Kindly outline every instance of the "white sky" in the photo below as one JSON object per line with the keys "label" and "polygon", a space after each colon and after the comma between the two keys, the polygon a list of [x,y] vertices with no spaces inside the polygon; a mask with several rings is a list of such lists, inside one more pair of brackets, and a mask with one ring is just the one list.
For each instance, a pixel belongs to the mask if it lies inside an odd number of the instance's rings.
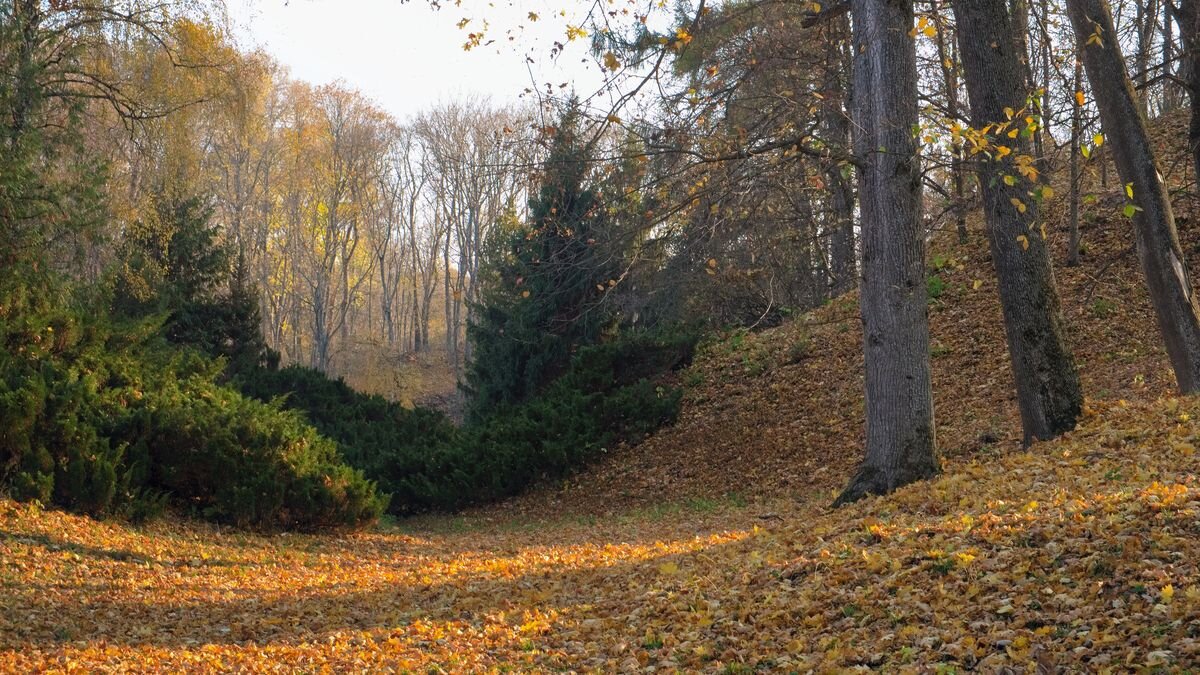
{"label": "white sky", "polygon": [[[228,0],[228,9],[244,47],[261,47],[291,69],[293,77],[318,85],[340,79],[361,91],[401,121],[442,100],[465,95],[488,95],[498,103],[516,101],[524,88],[534,86],[528,69],[532,67],[537,84],[571,82],[584,98],[598,88],[603,79],[588,54],[588,39],[573,41],[555,62],[548,54],[555,40],[565,43],[565,26],[582,22],[585,16],[559,15],[563,8],[591,4],[540,0],[516,0],[491,3],[484,0],[463,0],[459,8],[450,0],[443,0],[441,11],[432,9],[427,0],[281,0]],[[481,29],[484,19],[490,22],[486,35],[496,43],[466,51],[461,48],[469,32]],[[464,18],[473,19],[464,30],[456,26]],[[534,23],[527,18],[531,10],[541,17]],[[510,43],[505,32],[511,29],[516,40]],[[527,67],[526,53],[537,61]]]}

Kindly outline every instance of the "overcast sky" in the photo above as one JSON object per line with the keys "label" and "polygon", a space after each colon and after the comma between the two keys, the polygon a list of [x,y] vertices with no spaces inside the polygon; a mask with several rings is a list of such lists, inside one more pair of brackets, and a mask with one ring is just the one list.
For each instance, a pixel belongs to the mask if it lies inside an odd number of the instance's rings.
{"label": "overcast sky", "polygon": [[[497,102],[516,101],[522,90],[532,85],[526,54],[537,60],[532,66],[537,83],[570,81],[583,96],[592,93],[602,81],[595,65],[585,66],[579,61],[589,59],[586,39],[569,43],[567,51],[552,63],[548,53],[555,40],[565,42],[565,26],[582,22],[584,17],[558,14],[567,6],[580,3],[515,0],[509,4],[464,0],[459,8],[447,0],[438,12],[423,0],[299,0],[228,0],[228,8],[244,47],[261,47],[291,69],[293,76],[318,85],[340,79],[363,92],[401,120],[441,100],[472,94],[490,95]],[[484,18],[491,23],[486,36],[496,43],[466,52],[462,47],[470,31],[481,29]],[[463,30],[456,26],[464,18],[472,19]],[[539,21],[529,21],[528,12],[538,13]],[[518,40],[508,41],[508,29]]]}

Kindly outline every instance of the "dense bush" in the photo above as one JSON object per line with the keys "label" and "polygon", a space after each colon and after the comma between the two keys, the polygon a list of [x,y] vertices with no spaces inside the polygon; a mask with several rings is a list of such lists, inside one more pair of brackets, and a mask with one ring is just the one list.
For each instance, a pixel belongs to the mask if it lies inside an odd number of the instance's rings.
{"label": "dense bush", "polygon": [[427,472],[429,477],[445,476],[441,485],[432,479],[418,485],[426,490],[412,495],[413,500],[440,507],[456,506],[465,501],[479,501],[512,495],[537,480],[564,474],[585,464],[602,450],[620,442],[635,441],[677,418],[682,394],[678,388],[662,386],[650,379],[690,362],[696,342],[693,335],[679,334],[670,336],[631,336],[609,343],[581,348],[572,360],[568,371],[535,397],[522,404],[501,406],[485,420],[464,429],[457,443],[435,458]]}
{"label": "dense bush", "polygon": [[659,386],[651,378],[690,361],[696,339],[690,334],[668,336],[636,336],[578,350],[567,372],[526,403],[502,405],[487,417],[456,430],[441,413],[419,409],[410,411],[379,397],[362,394],[313,370],[294,366],[276,371],[262,370],[239,382],[245,393],[302,412],[316,428],[339,444],[344,458],[392,495],[392,508],[397,513],[452,508],[511,495],[540,479],[569,472],[593,458],[602,448],[637,439],[677,417],[681,393],[675,388]]}
{"label": "dense bush", "polygon": [[371,482],[341,462],[335,444],[319,435],[294,414],[251,399],[216,383],[222,365],[194,352],[172,348],[163,341],[160,327],[149,321],[113,329],[96,320],[84,320],[66,311],[0,314],[0,465],[0,479],[15,499],[36,499],[95,515],[142,508],[140,501],[164,495],[176,504],[213,520],[257,527],[316,527],[361,525],[375,520],[386,505]]}
{"label": "dense bush", "polygon": [[[240,376],[237,381],[243,393],[263,401],[278,401],[278,405],[300,412],[321,434],[337,442],[345,461],[379,483],[380,489],[389,493],[405,492],[404,487],[410,478],[423,470],[425,458],[438,449],[455,443],[458,432],[448,418],[436,411],[420,408],[409,410],[380,396],[363,394],[352,389],[341,380],[334,380],[313,369],[294,365],[281,369],[258,369]],[[410,505],[402,495],[392,499],[397,510],[403,510]]]}

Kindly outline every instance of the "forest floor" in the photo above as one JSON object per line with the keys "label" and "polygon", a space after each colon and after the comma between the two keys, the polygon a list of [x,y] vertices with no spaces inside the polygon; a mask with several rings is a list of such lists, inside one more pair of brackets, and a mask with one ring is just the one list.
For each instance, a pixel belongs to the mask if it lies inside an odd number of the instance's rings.
{"label": "forest floor", "polygon": [[[633,448],[620,448],[576,476],[486,510],[386,524],[374,532],[336,536],[260,535],[169,519],[136,528],[0,501],[0,670],[24,673],[45,670],[462,671],[837,671],[876,668],[892,671],[1072,672],[1179,669],[1200,664],[1200,427],[1200,399],[1178,398],[1142,284],[1116,175],[1106,191],[1089,177],[1082,266],[1056,265],[1063,307],[1089,401],[1077,431],[1023,451],[986,241],[978,231],[965,246],[939,236],[931,256],[934,385],[945,473],[936,479],[835,511],[828,507],[860,456],[862,420],[860,333],[853,296],[776,329],[714,338],[680,379],[688,390],[681,421]],[[1200,225],[1190,196],[1175,202],[1191,270],[1200,269]],[[1185,136],[1176,122],[1156,127],[1168,159],[1163,170],[1177,185],[1185,182],[1178,144]],[[1062,188],[1045,211],[1055,250],[1064,249]]]}

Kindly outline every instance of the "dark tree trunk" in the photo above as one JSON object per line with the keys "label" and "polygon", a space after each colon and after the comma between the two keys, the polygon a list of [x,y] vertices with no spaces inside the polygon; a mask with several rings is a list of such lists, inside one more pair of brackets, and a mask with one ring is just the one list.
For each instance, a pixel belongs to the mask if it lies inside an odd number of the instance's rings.
{"label": "dark tree trunk", "polygon": [[[1008,144],[1012,152],[1002,157],[997,151],[992,159],[980,152],[977,168],[989,237],[990,248],[998,282],[1008,344],[1026,446],[1035,439],[1048,439],[1074,428],[1082,404],[1082,392],[1074,360],[1066,341],[1045,231],[1038,228],[1038,203],[1027,195],[1038,188],[1037,181],[1021,175],[1014,158],[1032,153],[1030,134],[1021,133],[1016,139],[1008,139],[1008,126],[996,134],[996,143]],[[1024,115],[1018,114],[1008,121],[1005,109],[1022,110],[1029,95],[1029,84],[1013,47],[1015,39],[1005,39],[1018,27],[1007,12],[1004,0],[957,0],[954,5],[962,63],[972,112],[972,125],[981,129],[987,125],[1005,124],[1017,130],[1024,126]]]}
{"label": "dark tree trunk", "polygon": [[1067,255],[1067,266],[1078,266],[1080,260],[1080,230],[1079,226],[1080,190],[1080,145],[1082,141],[1082,107],[1077,96],[1082,90],[1082,62],[1076,57],[1074,63],[1074,85],[1072,95],[1072,117],[1070,159],[1070,196],[1069,239]]}
{"label": "dark tree trunk", "polygon": [[863,254],[861,292],[861,311],[864,328],[866,399],[866,458],[835,504],[842,505],[872,494],[882,494],[906,484],[932,476],[940,469],[936,449],[930,367],[924,251],[920,218],[920,174],[913,131],[918,121],[915,46],[909,34],[914,22],[912,0],[850,0],[853,17],[853,117],[855,124],[855,148],[859,161],[859,192]]}
{"label": "dark tree trunk", "polygon": [[[827,160],[825,173],[829,191],[830,211],[832,220],[830,292],[833,297],[854,289],[857,274],[857,265],[854,235],[854,193],[850,178],[843,173],[843,167],[833,160]],[[824,133],[826,144],[839,149],[848,149],[850,144],[850,122],[843,107],[847,100],[847,89],[843,81],[843,36],[849,29],[844,20],[836,22],[830,31],[826,68],[828,81],[822,108]]]}
{"label": "dark tree trunk", "polygon": [[[943,78],[947,117],[956,121],[960,118],[959,83],[954,64],[957,60],[948,51],[945,27],[936,6],[934,14],[938,30],[934,37]],[[961,140],[955,138],[952,145],[951,178],[954,200],[953,211],[955,215],[957,237],[960,243],[967,243],[969,235],[966,220],[964,167],[963,148]]]}
{"label": "dark tree trunk", "polygon": [[1067,0],[1067,11],[1079,42],[1084,64],[1100,111],[1102,123],[1122,181],[1128,185],[1137,211],[1133,215],[1137,251],[1164,341],[1180,390],[1189,393],[1200,390],[1200,316],[1178,239],[1167,189],[1157,168],[1157,163],[1115,33],[1110,12],[1104,0]]}
{"label": "dark tree trunk", "polygon": [[1179,23],[1184,55],[1183,60],[1183,68],[1187,84],[1190,106],[1190,120],[1188,138],[1192,161],[1193,174],[1195,181],[1195,191],[1200,195],[1200,0],[1180,0],[1176,17]]}

